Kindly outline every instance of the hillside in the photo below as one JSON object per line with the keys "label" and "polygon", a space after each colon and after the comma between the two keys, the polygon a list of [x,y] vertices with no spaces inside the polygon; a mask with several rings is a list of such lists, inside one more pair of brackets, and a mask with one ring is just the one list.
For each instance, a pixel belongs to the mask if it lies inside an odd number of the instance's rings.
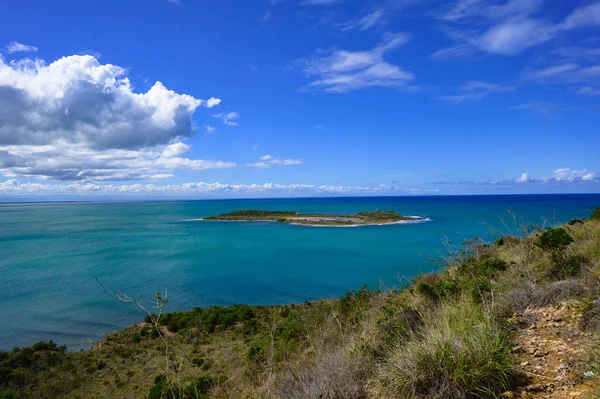
{"label": "hillside", "polygon": [[51,342],[41,342],[31,347],[0,354],[0,398],[281,398],[569,398],[600,398],[600,207],[587,221],[574,220],[563,226],[531,228],[516,220],[491,243],[475,238],[449,250],[440,262],[440,273],[423,274],[399,289],[370,290],[366,287],[336,299],[281,306],[245,306],[197,308],[189,311],[160,314],[166,299],[157,294],[154,311],[144,321],[104,338],[94,350],[71,352]]}

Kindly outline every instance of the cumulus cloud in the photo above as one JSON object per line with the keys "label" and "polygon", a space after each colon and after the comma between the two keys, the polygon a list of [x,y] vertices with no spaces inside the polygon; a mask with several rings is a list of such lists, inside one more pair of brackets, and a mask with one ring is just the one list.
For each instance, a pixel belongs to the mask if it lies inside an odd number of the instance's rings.
{"label": "cumulus cloud", "polygon": [[533,177],[528,173],[523,173],[518,177],[514,179],[501,179],[492,181],[491,184],[500,185],[525,184],[600,184],[600,176],[595,172],[585,169],[578,170],[567,168],[561,168],[554,170],[551,176],[537,177]]}
{"label": "cumulus cloud", "polygon": [[213,117],[220,119],[221,119],[222,123],[229,126],[237,126],[239,125],[237,121],[235,121],[239,118],[239,114],[236,112],[230,112],[228,113],[222,113],[214,114]]}
{"label": "cumulus cloud", "polygon": [[14,178],[0,183],[0,195],[80,195],[84,196],[97,195],[154,195],[159,194],[173,197],[207,195],[223,197],[239,195],[244,196],[263,195],[276,196],[345,195],[401,195],[436,194],[439,190],[408,189],[390,185],[368,186],[353,186],[331,185],[296,184],[283,185],[274,183],[254,184],[231,184],[199,182],[192,182],[180,184],[159,185],[155,184],[135,184],[125,185],[82,183],[56,184],[32,183],[22,183]]}
{"label": "cumulus cloud", "polygon": [[32,45],[28,45],[20,43],[13,41],[6,46],[6,50],[8,53],[25,52],[37,52],[38,48]]}
{"label": "cumulus cloud", "polygon": [[92,55],[75,55],[62,58],[47,65],[41,60],[23,59],[6,63],[0,57],[0,154],[0,174],[7,176],[23,176],[43,179],[84,181],[152,179],[169,177],[173,169],[181,168],[192,169],[231,167],[231,162],[189,160],[165,162],[160,159],[175,159],[187,146],[180,141],[190,137],[197,131],[191,117],[200,106],[210,108],[219,104],[221,100],[214,98],[203,100],[169,90],[160,82],[156,82],[146,93],[135,93],[124,68],[110,64],[102,64]]}
{"label": "cumulus cloud", "polygon": [[298,165],[303,163],[303,161],[299,159],[290,159],[276,158],[270,155],[264,155],[259,158],[260,160],[259,162],[246,164],[247,167],[260,168],[268,168],[274,166],[285,166]]}
{"label": "cumulus cloud", "polygon": [[477,101],[481,100],[488,95],[492,93],[499,93],[512,91],[516,90],[516,86],[507,86],[479,81],[469,81],[462,85],[461,88],[462,93],[457,95],[448,95],[437,97],[441,100],[450,102],[456,104],[466,101]]}
{"label": "cumulus cloud", "polygon": [[185,144],[181,142],[177,142],[166,147],[163,151],[161,155],[161,157],[168,158],[175,157],[183,154],[189,151],[190,150],[190,146]]}
{"label": "cumulus cloud", "polygon": [[529,173],[525,172],[516,177],[510,178],[506,178],[480,182],[472,181],[439,181],[428,184],[447,185],[466,185],[489,186],[493,185],[502,186],[532,185],[543,186],[561,186],[566,188],[570,187],[575,188],[596,188],[600,186],[600,175],[596,172],[585,169],[573,169],[564,167],[554,170],[550,175],[544,176],[533,176]]}
{"label": "cumulus cloud", "polygon": [[332,92],[342,93],[367,87],[378,86],[403,87],[414,79],[414,75],[384,60],[385,54],[405,44],[410,38],[404,34],[393,34],[385,37],[383,41],[374,48],[367,51],[357,51],[337,50],[325,56],[319,54],[309,59],[298,62],[307,76],[316,79],[308,84],[307,89],[321,90]]}

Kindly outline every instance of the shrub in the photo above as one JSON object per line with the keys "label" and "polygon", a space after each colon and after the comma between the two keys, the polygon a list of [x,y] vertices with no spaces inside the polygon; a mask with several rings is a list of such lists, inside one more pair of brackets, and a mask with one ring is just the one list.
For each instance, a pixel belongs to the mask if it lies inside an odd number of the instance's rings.
{"label": "shrub", "polygon": [[593,220],[600,220],[600,206],[593,211],[590,217]]}
{"label": "shrub", "polygon": [[102,360],[99,360],[96,365],[96,369],[99,370],[100,370],[104,369],[107,365],[106,361]]}
{"label": "shrub", "polygon": [[454,303],[447,303],[435,312],[429,313],[420,333],[393,348],[384,363],[377,372],[372,385],[376,397],[394,398],[396,397],[450,399],[483,398],[493,397],[513,387],[516,375],[508,351],[508,342],[504,333],[489,315],[484,313],[480,306],[463,299]]}
{"label": "shrub", "polygon": [[575,225],[583,224],[584,222],[576,217],[568,222],[568,225],[572,226]]}
{"label": "shrub", "polygon": [[487,276],[492,274],[497,271],[506,270],[508,264],[504,261],[499,259],[491,258],[484,258],[479,262],[477,266],[477,270],[478,274]]}
{"label": "shrub", "polygon": [[573,242],[573,240],[566,230],[561,227],[556,228],[552,228],[544,232],[538,239],[536,245],[541,248],[549,251],[554,252],[564,250],[567,246]]}

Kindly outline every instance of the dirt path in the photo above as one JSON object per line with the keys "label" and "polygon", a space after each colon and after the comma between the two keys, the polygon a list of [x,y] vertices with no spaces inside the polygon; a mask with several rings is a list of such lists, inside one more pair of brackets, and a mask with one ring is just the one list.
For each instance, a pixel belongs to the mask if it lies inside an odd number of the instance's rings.
{"label": "dirt path", "polygon": [[528,309],[522,313],[516,314],[509,320],[518,326],[518,330],[513,339],[513,345],[512,352],[518,356],[521,370],[529,379],[529,385],[522,387],[515,392],[503,394],[505,398],[537,399],[542,398],[552,399],[567,398],[597,398],[600,387],[597,375],[590,375],[590,371],[585,369],[584,359],[589,349],[592,338],[591,332],[584,333],[579,328],[582,312],[581,305],[575,302],[571,302],[556,306],[550,306],[534,309]]}

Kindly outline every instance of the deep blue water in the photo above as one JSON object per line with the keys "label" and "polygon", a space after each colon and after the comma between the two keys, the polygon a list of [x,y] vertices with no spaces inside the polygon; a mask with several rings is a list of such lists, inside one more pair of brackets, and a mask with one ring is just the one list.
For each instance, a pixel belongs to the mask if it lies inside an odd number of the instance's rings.
{"label": "deep blue water", "polygon": [[[575,217],[587,217],[600,202],[600,195],[538,195],[534,196],[479,196],[242,200],[169,202],[34,204],[0,205],[0,319],[4,325],[0,332],[0,350],[50,339],[66,344],[72,349],[143,318],[144,314],[133,305],[119,302],[109,297],[95,279],[99,279],[110,291],[116,288],[150,302],[156,292],[169,290],[168,311],[211,305],[291,303],[336,296],[366,284],[377,288],[381,282],[388,286],[399,285],[400,279],[439,267],[431,259],[442,250],[445,235],[454,243],[478,235],[489,238],[490,228],[481,222],[503,229],[499,217],[509,219],[508,208],[531,224],[541,224],[541,216],[561,223]],[[304,212],[350,213],[378,209],[392,209],[405,214],[431,217],[431,223],[343,228],[296,226],[278,223],[213,222],[189,220],[238,209],[290,210]]]}

